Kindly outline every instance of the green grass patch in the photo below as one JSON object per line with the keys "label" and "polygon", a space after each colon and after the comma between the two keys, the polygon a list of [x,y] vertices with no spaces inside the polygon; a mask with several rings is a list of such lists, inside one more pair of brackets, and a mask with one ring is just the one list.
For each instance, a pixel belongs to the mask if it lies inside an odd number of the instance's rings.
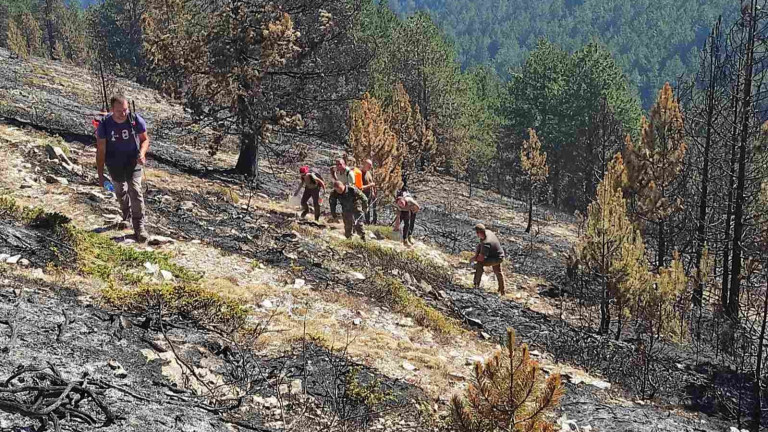
{"label": "green grass patch", "polygon": [[377,376],[367,380],[370,382],[363,383],[361,371],[359,367],[355,367],[351,369],[346,377],[347,391],[350,398],[355,401],[363,404],[370,408],[374,408],[381,404],[396,400],[392,391],[386,388]]}
{"label": "green grass patch", "polygon": [[179,282],[194,282],[200,279],[200,275],[171,262],[171,256],[166,253],[154,251],[142,251],[120,245],[110,238],[86,231],[67,225],[67,236],[77,255],[78,268],[82,273],[93,276],[114,287],[118,281],[129,284],[137,284],[143,280],[143,274],[144,264],[148,262],[172,273]]}
{"label": "green grass patch", "polygon": [[125,289],[109,287],[102,290],[102,301],[104,305],[119,310],[142,314],[157,313],[162,310],[163,316],[176,315],[192,319],[199,322],[209,324],[215,324],[229,332],[246,330],[250,328],[248,321],[248,309],[235,300],[225,298],[219,294],[205,288],[198,283],[166,283],[160,284],[142,283],[131,289]]}
{"label": "green grass patch", "polygon": [[26,225],[38,228],[57,229],[69,223],[70,219],[66,216],[58,212],[49,213],[39,207],[26,207],[19,205],[13,197],[3,194],[0,198],[0,217],[10,218]]}
{"label": "green grass patch", "polygon": [[458,335],[467,331],[461,327],[460,322],[452,318],[446,316],[439,311],[426,304],[424,300],[408,290],[406,286],[396,278],[379,275],[373,278],[375,287],[379,290],[379,294],[384,296],[384,300],[391,304],[401,313],[412,318],[420,325],[444,335]]}
{"label": "green grass patch", "polygon": [[[395,270],[408,273],[420,280],[436,285],[450,283],[452,279],[452,270],[446,266],[432,262],[412,250],[402,251],[381,245],[374,241],[362,242],[356,239],[340,240],[339,245],[362,255],[361,263],[367,261],[373,267],[378,268],[387,273]],[[413,293],[399,280],[379,273],[371,279],[373,283],[371,288],[377,290],[372,295],[395,307],[401,313],[412,318],[421,325],[444,335],[455,335],[465,332],[459,321],[448,317],[430,306],[421,298]]]}
{"label": "green grass patch", "polygon": [[399,251],[393,248],[381,245],[374,241],[362,242],[357,239],[350,239],[339,242],[342,246],[354,251],[362,253],[373,266],[382,268],[386,271],[396,270],[408,273],[420,280],[425,280],[429,283],[437,285],[451,283],[452,279],[452,270],[445,266],[434,262],[420,255],[414,250]]}

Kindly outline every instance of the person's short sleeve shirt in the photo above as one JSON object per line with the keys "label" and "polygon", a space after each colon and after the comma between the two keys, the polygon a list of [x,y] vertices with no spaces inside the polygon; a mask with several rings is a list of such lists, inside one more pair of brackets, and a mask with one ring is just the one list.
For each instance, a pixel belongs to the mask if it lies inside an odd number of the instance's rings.
{"label": "person's short sleeve shirt", "polygon": [[100,122],[97,131],[97,138],[106,140],[106,166],[125,166],[134,164],[139,154],[139,148],[138,135],[142,133],[146,132],[146,121],[140,116],[136,114],[133,126],[128,119],[121,123],[116,122],[110,114]]}

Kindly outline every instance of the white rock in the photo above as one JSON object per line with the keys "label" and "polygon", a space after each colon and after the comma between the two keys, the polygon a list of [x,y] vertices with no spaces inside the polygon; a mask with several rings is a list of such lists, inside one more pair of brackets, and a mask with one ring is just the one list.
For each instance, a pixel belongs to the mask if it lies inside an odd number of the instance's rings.
{"label": "white rock", "polygon": [[65,186],[69,184],[68,180],[62,177],[52,176],[54,175],[49,175],[47,176],[46,177],[46,182],[51,183],[57,183]]}
{"label": "white rock", "polygon": [[481,332],[481,337],[485,340],[490,340],[491,338],[491,337],[488,333],[484,332]]}
{"label": "white rock", "polygon": [[44,277],[44,273],[42,269],[40,268],[36,268],[31,271],[31,275],[34,277],[40,278]]}
{"label": "white rock", "polygon": [[350,275],[353,279],[360,280],[365,280],[366,278],[362,273],[356,272],[351,272]]}
{"label": "white rock", "polygon": [[145,359],[146,357],[146,362],[148,363],[155,360],[159,359],[159,357],[155,352],[154,350],[146,348],[139,351],[144,355]]}
{"label": "white rock", "polygon": [[170,281],[174,280],[174,277],[172,273],[166,270],[161,270],[160,273],[164,281]]}
{"label": "white rock", "polygon": [[729,432],[740,432],[740,430],[738,428],[731,426],[729,430]]}
{"label": "white rock", "polygon": [[405,318],[398,322],[398,325],[402,327],[413,327],[416,325],[415,324],[412,318],[408,317]]}
{"label": "white rock", "polygon": [[30,261],[24,258],[23,257],[20,261],[19,259],[19,263],[21,266],[28,267],[30,265]]}
{"label": "white rock", "polygon": [[433,290],[432,286],[428,283],[427,282],[422,280],[419,284],[419,285],[424,292],[427,293],[431,293]]}
{"label": "white rock", "polygon": [[264,407],[270,408],[271,407],[278,407],[279,403],[278,399],[274,396],[271,397],[265,398],[264,399]]}
{"label": "white rock", "polygon": [[159,267],[158,265],[150,263],[151,262],[145,262],[144,265],[145,268],[147,273],[152,274],[156,273],[158,271]]}
{"label": "white rock", "polygon": [[358,326],[362,324],[362,319],[358,318],[356,318],[353,320],[353,324]]}
{"label": "white rock", "polygon": [[6,254],[0,254],[0,262],[6,262],[11,256],[12,255]]}
{"label": "white rock", "polygon": [[368,233],[368,237],[371,239],[377,239],[377,238],[374,232],[369,231]]}
{"label": "white rock", "polygon": [[611,388],[611,384],[605,381],[599,380],[595,380],[590,383],[590,384],[595,387],[605,390]]}
{"label": "white rock", "polygon": [[300,379],[296,379],[291,382],[290,386],[290,390],[291,394],[299,394],[303,391],[302,382]]}
{"label": "white rock", "polygon": [[412,276],[408,273],[405,273],[403,277],[404,281],[407,285],[410,285],[414,283]]}
{"label": "white rock", "polygon": [[450,378],[455,381],[458,381],[462,382],[466,380],[466,377],[463,375],[459,373],[454,373],[450,372],[452,373],[448,373],[449,378]]}
{"label": "white rock", "polygon": [[155,236],[151,236],[148,241],[148,244],[153,246],[157,246],[169,244],[176,243],[176,240],[173,239],[168,237],[156,235]]}
{"label": "white rock", "polygon": [[304,287],[306,283],[306,281],[302,279],[297,279],[299,278],[295,279],[293,287],[298,289]]}
{"label": "white rock", "polygon": [[270,198],[265,194],[261,193],[257,193],[256,196],[261,199],[265,200],[269,200]]}
{"label": "white rock", "polygon": [[16,264],[20,261],[21,257],[21,255],[16,255],[9,258],[7,258],[5,262],[9,264]]}
{"label": "white rock", "polygon": [[195,207],[195,203],[192,201],[183,201],[180,205],[179,207],[183,210],[190,210]]}
{"label": "white rock", "polygon": [[408,371],[414,371],[418,368],[416,366],[412,364],[407,361],[403,361],[402,365],[403,369],[407,370]]}
{"label": "white rock", "polygon": [[197,239],[195,239],[190,242],[190,243],[195,244],[200,244],[202,243],[201,240]]}
{"label": "white rock", "polygon": [[270,300],[266,299],[259,304],[260,306],[261,307],[265,309],[270,309],[274,307],[273,303]]}

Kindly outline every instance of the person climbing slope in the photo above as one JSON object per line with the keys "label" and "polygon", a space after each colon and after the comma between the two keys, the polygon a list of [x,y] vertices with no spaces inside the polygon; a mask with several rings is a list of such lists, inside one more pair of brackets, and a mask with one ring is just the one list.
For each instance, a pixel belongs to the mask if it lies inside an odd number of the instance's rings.
{"label": "person climbing slope", "polygon": [[111,111],[99,124],[96,132],[97,140],[97,170],[99,181],[99,185],[103,188],[105,184],[104,167],[108,169],[122,213],[122,219],[118,226],[123,229],[127,228],[129,219],[131,221],[137,242],[147,242],[148,236],[145,226],[145,208],[141,184],[146,156],[150,143],[147,133],[145,120],[140,116],[130,112],[127,99],[122,96],[113,96],[110,101]]}
{"label": "person climbing slope", "polygon": [[474,288],[480,287],[485,267],[492,267],[497,279],[499,293],[501,296],[505,295],[505,284],[504,277],[501,266],[504,260],[505,254],[503,249],[495,233],[486,229],[482,223],[475,226],[475,232],[480,241],[476,249],[474,257],[470,260],[470,264],[475,263]]}
{"label": "person climbing slope", "polygon": [[415,225],[416,215],[420,210],[420,207],[416,200],[406,191],[400,191],[395,201],[396,212],[396,216],[394,224],[396,230],[400,230],[400,222],[403,221],[402,236],[402,243],[407,246],[412,246],[414,243],[412,235],[413,235]]}
{"label": "person climbing slope", "polygon": [[368,206],[368,200],[362,192],[352,184],[347,185],[342,182],[337,180],[334,184],[334,189],[330,194],[330,207],[332,219],[336,219],[337,215],[336,211],[337,207],[337,202],[341,204],[345,235],[346,238],[352,238],[353,228],[365,243],[366,240],[363,223],[363,211],[367,210]]}
{"label": "person climbing slope", "polygon": [[325,190],[326,186],[321,177],[316,173],[310,171],[308,166],[303,166],[299,169],[300,177],[300,183],[293,196],[297,196],[303,186],[304,190],[300,203],[302,208],[301,219],[304,219],[309,211],[308,200],[312,199],[313,204],[315,221],[319,222],[321,212],[320,201],[320,196],[321,190]]}
{"label": "person climbing slope", "polygon": [[331,167],[330,172],[331,172],[331,176],[334,181],[341,181],[344,185],[351,184],[355,184],[354,169],[348,166],[343,158],[338,158],[335,162],[335,166]]}

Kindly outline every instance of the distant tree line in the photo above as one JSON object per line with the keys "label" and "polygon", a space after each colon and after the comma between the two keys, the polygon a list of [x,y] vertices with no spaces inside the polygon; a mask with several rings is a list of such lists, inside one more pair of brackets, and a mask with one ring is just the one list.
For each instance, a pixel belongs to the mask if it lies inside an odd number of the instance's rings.
{"label": "distant tree line", "polygon": [[739,1],[721,0],[700,1],[695,0],[510,0],[501,2],[490,0],[390,0],[390,5],[399,16],[408,16],[418,12],[428,13],[456,44],[461,64],[465,68],[481,64],[491,65],[506,81],[510,67],[520,66],[543,37],[569,51],[575,51],[595,40],[606,46],[629,77],[634,95],[636,90],[646,110],[653,104],[658,89],[667,81],[673,81],[682,74],[694,74],[698,66],[698,52],[718,16],[723,15],[726,22],[732,22],[738,17]]}

